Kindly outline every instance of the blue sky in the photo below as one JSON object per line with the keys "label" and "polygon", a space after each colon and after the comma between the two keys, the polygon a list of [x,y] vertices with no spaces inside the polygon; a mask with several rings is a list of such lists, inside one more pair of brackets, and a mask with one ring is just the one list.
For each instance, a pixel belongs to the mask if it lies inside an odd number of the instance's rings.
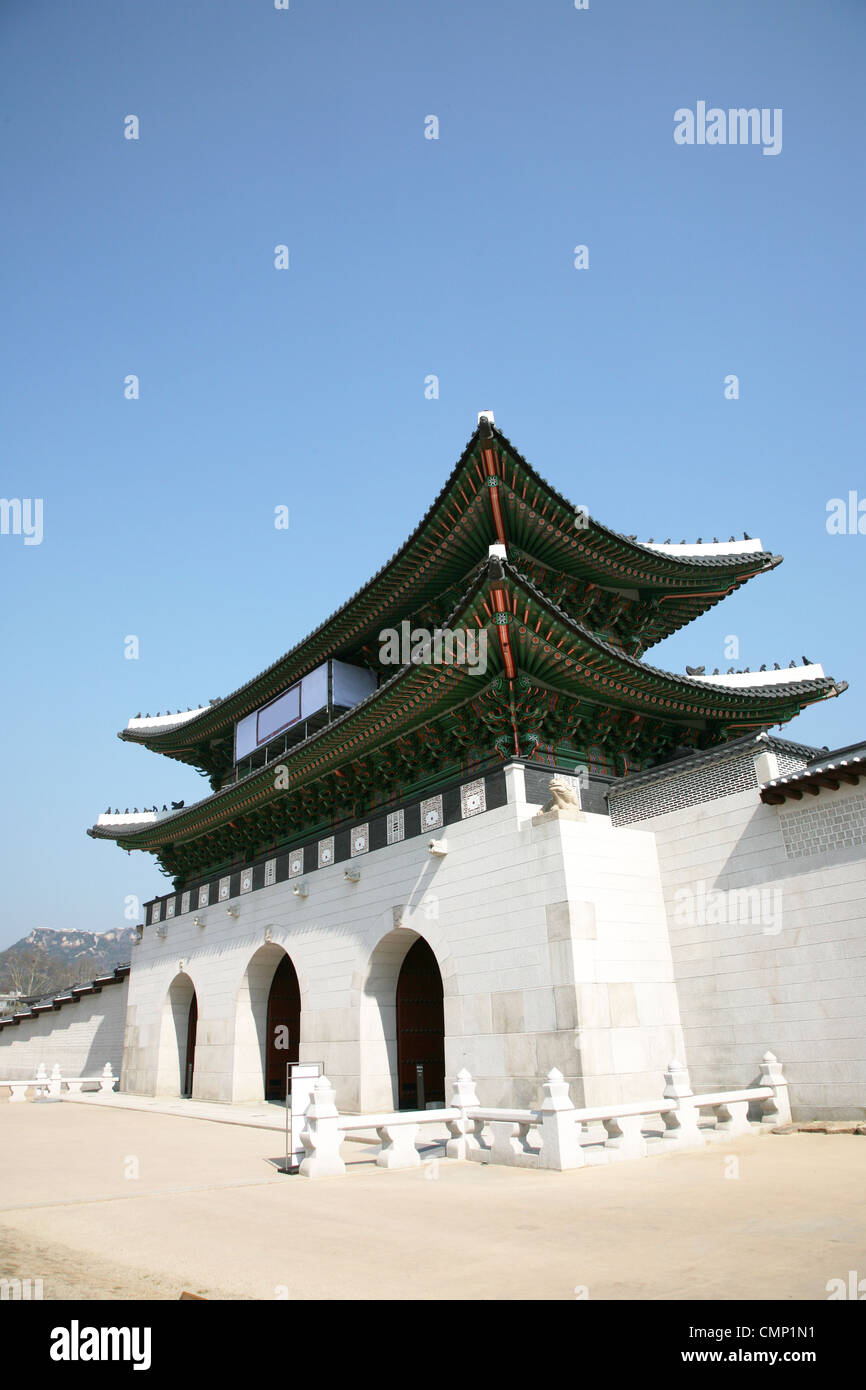
{"label": "blue sky", "polygon": [[[862,105],[866,12],[860,0],[735,0],[722,6],[601,0],[578,12],[571,1],[290,0],[288,12],[264,0],[177,5],[177,0],[86,0],[78,5],[6,0],[0,11],[0,138],[2,142],[2,496],[44,499],[43,543],[0,534],[4,794],[0,811],[5,890],[0,947],[41,926],[106,930],[122,924],[125,896],[150,897],[166,884],[152,860],[86,838],[102,809],[193,799],[208,789],[195,772],[116,740],[130,714],[192,706],[235,689],[316,626],[396,550],[438,490],[484,408],[546,478],[605,523],[648,540],[757,535],[786,561],[651,653],[654,665],[756,666],[808,655],[852,688],[788,726],[792,737],[833,747],[866,736],[860,609],[866,536],[827,534],[828,499],[866,493],[863,448],[864,339]],[[783,110],[783,147],[675,145],[674,111],[699,103]],[[274,530],[276,505],[290,507],[289,530]],[[140,377],[140,399],[123,398],[127,374]],[[276,245],[289,246],[289,270],[274,269]],[[140,139],[123,138],[127,115],[139,116]],[[589,247],[589,269],[574,269],[575,245]],[[139,638],[140,659],[124,659],[124,638]],[[725,400],[724,380],[739,376],[740,399]],[[724,657],[729,633],[740,637],[739,660]],[[439,399],[424,398],[428,375],[439,377]],[[439,119],[439,140],[424,138],[428,115]]]}

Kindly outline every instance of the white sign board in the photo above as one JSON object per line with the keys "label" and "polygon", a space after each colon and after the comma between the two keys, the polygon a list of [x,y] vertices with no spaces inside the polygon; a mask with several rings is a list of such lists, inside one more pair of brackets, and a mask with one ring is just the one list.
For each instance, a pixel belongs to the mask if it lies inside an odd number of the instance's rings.
{"label": "white sign board", "polygon": [[340,707],[353,707],[376,689],[376,674],[365,668],[355,667],[337,660],[324,663],[267,704],[247,715],[235,724],[235,762],[250,755],[279,735],[328,705],[328,677],[330,664],[333,682],[333,705]]}

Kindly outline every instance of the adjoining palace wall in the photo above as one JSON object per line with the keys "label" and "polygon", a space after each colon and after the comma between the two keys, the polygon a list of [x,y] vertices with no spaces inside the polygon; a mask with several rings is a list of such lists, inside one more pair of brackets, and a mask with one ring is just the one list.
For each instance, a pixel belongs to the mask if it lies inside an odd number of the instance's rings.
{"label": "adjoining palace wall", "polygon": [[[531,824],[539,806],[525,802],[522,766],[506,768],[508,803],[352,859],[361,880],[347,882],[345,861],[176,916],[156,929],[149,924],[133,954],[122,1089],[150,1094],[177,1086],[183,1041],[177,1028],[194,986],[199,1007],[193,1095],[233,1102],[262,1099],[262,1026],[270,980],[280,948],[289,952],[301,989],[301,1060],[322,1061],[344,1111],[391,1109],[396,1102],[395,990],[400,966],[409,946],[421,935],[436,955],[444,984],[446,1088],[461,1067],[469,1067],[484,1105],[521,1106],[538,1103],[542,1079],[552,1066],[563,1071],[579,1104],[660,1094],[665,1064],[683,1045],[653,836],[640,830],[614,830],[606,815]],[[447,854],[437,858],[427,847],[435,837],[447,841]],[[300,880],[309,885],[306,899],[292,891]]]}
{"label": "adjoining palace wall", "polygon": [[120,1075],[128,991],[128,977],[117,983],[104,986],[99,993],[85,995],[56,1009],[5,1027],[0,1032],[0,1080],[32,1079],[40,1062],[50,1070],[58,1062],[64,1077],[96,1076],[101,1073],[106,1062],[110,1062],[115,1075]]}
{"label": "adjoining palace wall", "polygon": [[[260,1101],[264,1093],[264,1044],[270,981],[285,950],[294,962],[301,989],[301,1060],[323,1062],[343,1111],[391,1109],[396,1103],[396,986],[403,958],[420,935],[438,960],[444,988],[446,1087],[467,1066],[484,1105],[525,1106],[538,1102],[543,1076],[554,1065],[564,1073],[578,1105],[657,1097],[666,1063],[677,1054],[688,1063],[696,1091],[743,1086],[756,1079],[758,1057],[769,1047],[783,1063],[796,1119],[866,1116],[866,787],[845,785],[775,807],[762,804],[757,790],[769,757],[799,760],[796,751],[756,744],[618,785],[611,793],[612,815],[538,820],[539,775],[516,762],[486,785],[486,807],[476,814],[478,781],[455,792],[456,820],[410,837],[315,869],[317,846],[307,846],[304,875],[268,883],[265,864],[256,869],[255,891],[238,891],[235,878],[222,880],[229,898],[147,925],[127,981],[0,1032],[0,1076],[14,1079],[59,1062],[64,1074],[97,1074],[108,1060],[118,1071],[125,1012],[122,1090],[177,1096],[184,1078],[186,1025],[194,989],[199,1009],[193,1094],[205,1100]],[[430,854],[430,839],[446,841],[445,855]]]}
{"label": "adjoining palace wall", "polygon": [[[864,786],[845,786],[772,807],[761,802],[754,774],[752,787],[634,822],[653,832],[658,851],[689,1064],[695,1091],[735,1086],[755,1079],[756,1060],[769,1047],[783,1062],[795,1119],[866,1117],[866,801]],[[661,789],[655,787],[656,804],[663,804]]]}

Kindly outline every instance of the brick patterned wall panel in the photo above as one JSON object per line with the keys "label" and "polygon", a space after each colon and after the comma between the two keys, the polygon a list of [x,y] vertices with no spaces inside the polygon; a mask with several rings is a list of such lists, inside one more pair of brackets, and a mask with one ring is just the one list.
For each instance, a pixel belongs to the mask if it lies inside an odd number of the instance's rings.
{"label": "brick patterned wall panel", "polygon": [[807,760],[801,755],[797,755],[780,750],[777,753],[777,761],[779,770],[778,775],[781,777],[788,776],[800,771],[807,766]]}
{"label": "brick patterned wall panel", "polygon": [[758,786],[752,753],[748,752],[735,758],[714,762],[703,768],[692,769],[674,777],[661,779],[610,797],[610,814],[614,826],[622,826],[754,788]]}
{"label": "brick patterned wall panel", "polygon": [[828,797],[823,794],[810,805],[800,806],[793,810],[781,809],[779,818],[787,859],[795,859],[852,847],[866,843],[866,796],[839,797],[831,793]]}

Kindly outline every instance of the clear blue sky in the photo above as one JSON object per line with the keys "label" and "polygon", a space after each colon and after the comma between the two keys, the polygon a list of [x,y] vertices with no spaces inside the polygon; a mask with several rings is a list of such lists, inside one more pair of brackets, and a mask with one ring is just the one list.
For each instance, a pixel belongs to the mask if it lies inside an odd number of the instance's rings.
{"label": "clear blue sky", "polygon": [[[44,499],[43,543],[2,535],[3,901],[0,947],[38,926],[107,930],[122,924],[125,895],[151,896],[166,884],[152,860],[85,837],[102,809],[193,799],[208,789],[194,771],[116,740],[130,714],[190,706],[235,689],[303,637],[390,557],[436,494],[484,408],[546,478],[603,522],[646,539],[757,535],[786,561],[649,655],[656,665],[752,666],[809,655],[852,689],[789,725],[791,736],[831,747],[866,736],[861,602],[866,535],[827,535],[827,499],[866,493],[864,458],[863,101],[866,13],[862,0],[738,0],[722,5],[555,0],[369,0],[293,0],[287,12],[264,0],[192,4],[169,0],[5,0],[0,11],[0,134],[2,138],[2,496]],[[773,157],[752,146],[677,146],[673,112],[698,103],[783,109],[783,151]],[[124,377],[140,376],[140,400],[124,400]],[[740,376],[740,400],[724,400],[726,374]],[[273,529],[275,505],[290,507],[289,531]],[[574,245],[589,246],[589,269],[573,269]],[[274,269],[274,246],[289,246],[290,270]],[[140,140],[123,139],[128,114],[140,117]],[[128,634],[140,638],[140,660],[123,659]],[[726,635],[740,637],[739,661],[724,657]],[[424,399],[427,375],[439,376],[439,400]],[[439,117],[439,140],[424,139],[426,116]]]}

